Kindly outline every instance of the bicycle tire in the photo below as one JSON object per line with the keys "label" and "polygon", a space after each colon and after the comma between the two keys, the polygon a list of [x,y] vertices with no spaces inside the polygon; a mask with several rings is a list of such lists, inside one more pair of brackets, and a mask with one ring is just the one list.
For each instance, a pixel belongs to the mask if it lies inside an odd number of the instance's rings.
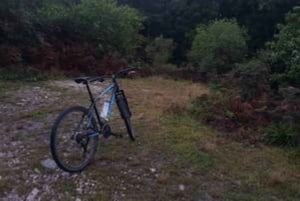
{"label": "bicycle tire", "polygon": [[135,141],[135,139],[133,131],[131,124],[130,118],[124,118],[124,121],[127,131],[128,134],[130,139],[133,141]]}
{"label": "bicycle tire", "polygon": [[117,103],[119,111],[121,116],[124,121],[126,128],[128,134],[130,139],[133,141],[135,141],[134,133],[132,127],[130,119],[131,118],[131,114],[130,109],[128,104],[127,99],[123,90],[121,90],[117,92]]}
{"label": "bicycle tire", "polygon": [[[58,148],[59,148],[57,143],[60,126],[62,126],[64,121],[69,116],[73,113],[77,112],[82,114],[82,118],[86,117],[88,114],[88,109],[84,107],[80,106],[74,106],[62,112],[55,121],[51,131],[50,144],[50,148],[52,156],[58,167],[65,171],[73,173],[76,172],[80,172],[86,168],[89,165],[93,158],[96,152],[98,144],[99,139],[98,136],[90,137],[87,138],[87,146],[91,143],[92,143],[91,151],[83,161],[78,165],[74,166],[70,165],[66,165],[65,160],[64,162],[60,156],[60,154]],[[92,127],[95,131],[97,127],[95,119],[91,117],[92,122],[91,120]],[[81,126],[80,123],[79,126]],[[69,141],[71,140],[70,138]]]}

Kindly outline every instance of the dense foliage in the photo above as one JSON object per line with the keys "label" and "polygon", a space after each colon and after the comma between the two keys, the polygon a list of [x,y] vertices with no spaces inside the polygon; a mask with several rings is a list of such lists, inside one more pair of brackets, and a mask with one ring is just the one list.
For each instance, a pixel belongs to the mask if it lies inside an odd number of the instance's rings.
{"label": "dense foliage", "polygon": [[245,31],[234,21],[224,20],[219,20],[221,21],[216,21],[211,24],[207,26],[201,24],[196,30],[196,35],[193,41],[191,53],[191,59],[198,65],[203,68],[207,71],[214,71],[218,73],[222,73],[227,72],[232,69],[233,65],[237,62],[241,61],[245,58],[247,50],[246,39]]}
{"label": "dense foliage", "polygon": [[141,27],[141,18],[137,11],[127,6],[118,6],[114,0],[84,0],[80,3],[67,6],[62,4],[52,3],[45,4],[38,12],[38,16],[41,21],[41,26],[46,29],[47,33],[52,34],[62,39],[66,38],[70,38],[74,40],[84,40],[96,45],[103,52],[110,52],[117,51],[126,54],[133,50],[138,45],[138,33]]}
{"label": "dense foliage", "polygon": [[296,85],[300,85],[300,7],[295,7],[294,10],[289,13],[286,17],[285,24],[279,25],[279,33],[275,37],[274,42],[270,43],[271,57],[273,65],[273,73],[274,73],[273,77],[279,81],[285,83],[290,83]]}
{"label": "dense foliage", "polygon": [[206,24],[212,20],[225,18],[230,19],[235,18],[239,24],[243,25],[247,30],[249,34],[249,49],[253,52],[260,48],[264,47],[265,42],[270,41],[276,31],[276,24],[283,22],[285,14],[293,8],[300,1],[296,0],[253,0],[249,1],[243,0],[157,0],[153,1],[147,0],[117,0],[123,4],[127,4],[141,10],[146,17],[144,35],[146,36],[157,37],[162,35],[168,38],[173,38],[176,43],[178,44],[174,54],[174,62],[181,63],[187,58],[185,57],[191,46],[194,30],[198,24],[202,23]]}
{"label": "dense foliage", "polygon": [[145,49],[148,61],[154,66],[165,64],[169,63],[172,56],[173,51],[175,47],[174,43],[172,39],[166,39],[161,36],[150,41],[148,45],[147,45]]}
{"label": "dense foliage", "polygon": [[[100,59],[106,55],[121,55],[123,58],[134,53],[135,49],[139,44],[141,37],[139,33],[142,28],[142,24],[143,18],[138,11],[127,6],[119,6],[115,0],[68,0],[58,1],[43,0],[39,1],[35,0],[30,1],[22,0],[2,0],[0,4],[0,66],[7,66],[21,63],[26,63],[32,65],[39,65],[39,68],[47,69],[56,68],[61,68],[65,69],[78,68],[77,63],[81,62],[75,59],[83,59],[81,66],[85,66],[95,65],[97,59]],[[73,60],[77,62],[70,63]]]}

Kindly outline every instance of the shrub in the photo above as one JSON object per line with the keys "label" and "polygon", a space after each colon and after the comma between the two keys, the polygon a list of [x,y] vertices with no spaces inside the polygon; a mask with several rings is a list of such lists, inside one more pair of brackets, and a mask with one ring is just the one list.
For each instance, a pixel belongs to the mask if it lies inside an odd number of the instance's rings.
{"label": "shrub", "polygon": [[298,145],[300,136],[299,135],[299,131],[290,124],[282,123],[278,123],[280,124],[274,124],[270,126],[267,130],[266,135],[266,140],[268,143],[280,146],[290,146],[294,147]]}
{"label": "shrub", "polygon": [[8,66],[4,68],[0,68],[0,80],[4,80],[7,81],[12,80],[25,81],[29,81],[31,82],[45,80],[47,79],[47,76],[39,71],[33,68],[26,66],[18,65],[16,66]]}
{"label": "shrub", "polygon": [[236,71],[237,77],[238,75],[238,80],[239,92],[244,99],[249,100],[250,100],[260,95],[267,90],[268,86],[269,78],[269,72],[267,64],[266,64],[261,61],[257,59],[253,59],[245,63],[236,65],[238,66],[238,67]]}
{"label": "shrub", "polygon": [[136,10],[127,6],[119,6],[115,0],[84,0],[77,4],[49,3],[45,4],[44,7],[39,10],[39,18],[42,18],[41,23],[42,27],[46,27],[45,31],[51,35],[52,32],[57,37],[62,39],[69,38],[69,40],[75,39],[76,40],[83,40],[96,45],[101,52],[110,53],[115,51],[126,55],[130,54],[136,47],[139,41],[139,31],[141,28],[142,22],[142,18]]}
{"label": "shrub", "polygon": [[33,23],[34,19],[34,7],[35,9],[34,3],[37,3],[38,0],[33,0],[29,1],[23,0],[1,0],[0,3],[0,43],[12,44],[17,45],[34,45],[37,41],[37,34]]}
{"label": "shrub", "polygon": [[154,66],[158,66],[167,64],[170,60],[172,56],[175,46],[173,41],[174,40],[165,38],[162,36],[160,36],[151,41],[146,47],[145,49],[146,53],[147,56],[146,56],[150,63]]}
{"label": "shrub", "polygon": [[219,130],[227,132],[231,132],[237,129],[238,127],[235,114],[231,111],[230,105],[230,101],[232,97],[231,94],[225,93],[221,93],[217,92],[212,94],[199,97],[192,101],[191,105],[188,109],[191,114],[197,119],[198,119],[218,129]]}
{"label": "shrub", "polygon": [[271,60],[273,67],[272,72],[273,70],[273,79],[283,84],[285,83],[290,84],[296,85],[300,85],[300,35],[299,31],[300,27],[300,7],[295,7],[292,12],[288,13],[285,20],[285,25],[279,25],[279,33],[275,37],[274,41],[268,44],[270,48],[271,52]]}
{"label": "shrub", "polygon": [[215,71],[219,73],[224,73],[232,69],[233,64],[237,62],[241,62],[245,57],[247,51],[246,38],[246,34],[245,30],[238,25],[236,21],[232,20],[220,20],[212,23],[208,25],[200,25],[196,30],[196,35],[193,41],[192,48],[190,55],[191,60],[198,65],[208,71]]}

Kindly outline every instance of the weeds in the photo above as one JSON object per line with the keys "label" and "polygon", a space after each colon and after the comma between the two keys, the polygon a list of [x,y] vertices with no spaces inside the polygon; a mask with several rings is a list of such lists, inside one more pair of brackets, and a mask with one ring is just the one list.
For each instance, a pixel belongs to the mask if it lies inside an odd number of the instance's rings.
{"label": "weeds", "polygon": [[278,124],[274,124],[267,128],[266,135],[266,141],[267,143],[276,145],[280,146],[284,146],[295,147],[299,144],[299,140],[300,138],[299,133],[296,128],[289,124],[280,123]]}
{"label": "weeds", "polygon": [[199,145],[201,140],[202,131],[204,131],[206,127],[201,127],[199,123],[194,121],[194,120],[187,116],[179,116],[169,115],[168,117],[163,119],[163,123],[166,125],[168,137],[168,145],[170,149],[173,153],[177,154],[179,160],[177,161],[180,165],[184,165],[188,164],[192,166],[198,167],[202,169],[207,169],[213,166],[213,161],[212,156],[208,153],[202,151]]}
{"label": "weeds", "polygon": [[47,76],[43,74],[39,71],[33,68],[26,67],[22,66],[8,66],[10,67],[1,68],[0,71],[0,80],[4,80],[7,81],[12,80],[25,81],[29,81],[31,82],[45,80],[47,79]]}

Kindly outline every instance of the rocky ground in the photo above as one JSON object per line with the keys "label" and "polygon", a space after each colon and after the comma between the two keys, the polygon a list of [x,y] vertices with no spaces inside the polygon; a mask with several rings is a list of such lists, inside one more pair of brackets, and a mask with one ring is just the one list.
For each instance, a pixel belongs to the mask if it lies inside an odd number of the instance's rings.
{"label": "rocky ground", "polygon": [[[300,175],[298,163],[294,163],[293,158],[287,157],[286,152],[280,149],[269,147],[251,147],[228,140],[221,135],[202,125],[187,116],[184,111],[191,99],[208,91],[204,85],[158,78],[146,78],[148,79],[126,80],[122,83],[127,93],[134,116],[132,120],[137,136],[137,142],[131,143],[128,138],[116,139],[100,139],[99,147],[95,160],[86,170],[79,174],[69,174],[58,169],[51,157],[49,150],[49,140],[50,130],[54,120],[61,111],[69,106],[76,105],[86,105],[88,100],[84,88],[70,81],[50,81],[31,84],[25,83],[0,82],[0,128],[1,132],[0,161],[0,200],[6,201],[65,200],[99,200],[130,201],[149,200],[153,201],[184,200],[207,201],[236,200],[297,200],[300,196]],[[92,90],[99,91],[103,86],[98,84]]]}

